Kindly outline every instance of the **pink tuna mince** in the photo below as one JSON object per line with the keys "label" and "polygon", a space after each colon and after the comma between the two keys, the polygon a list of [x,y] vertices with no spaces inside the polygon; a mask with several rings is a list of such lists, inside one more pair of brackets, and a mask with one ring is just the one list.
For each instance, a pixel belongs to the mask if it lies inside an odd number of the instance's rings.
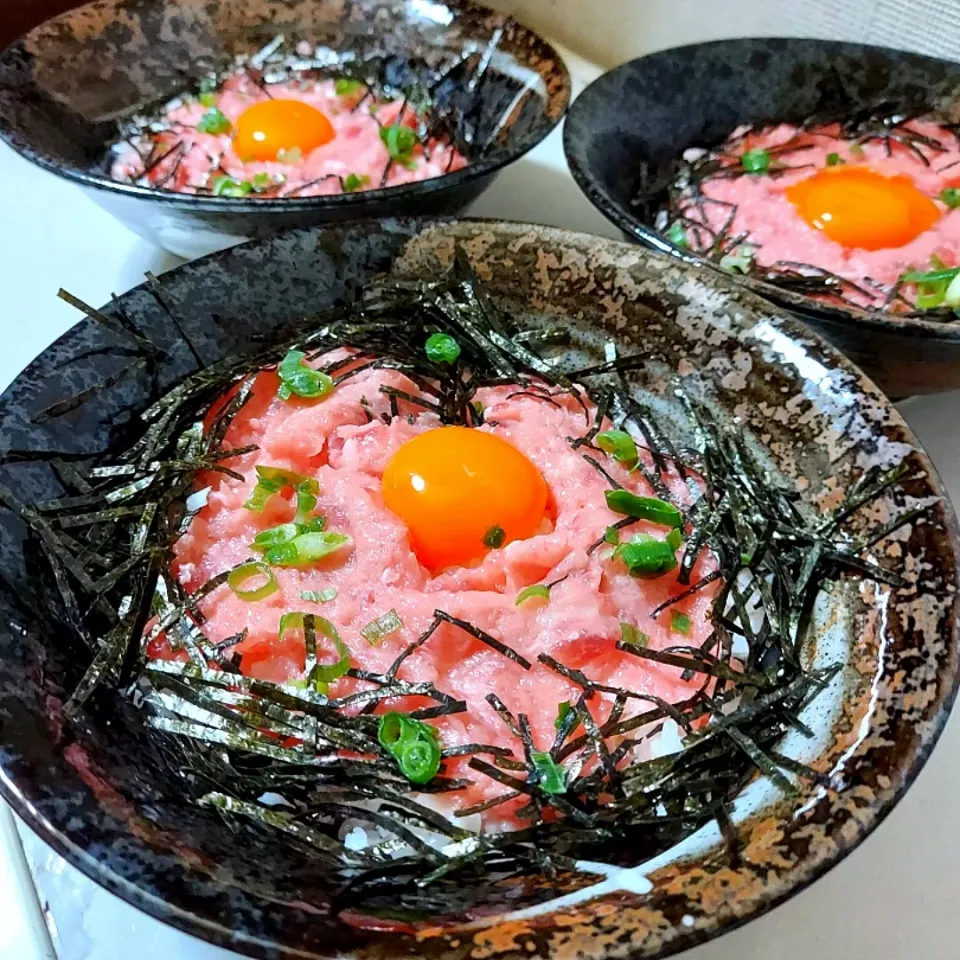
{"label": "pink tuna mince", "polygon": [[[377,103],[371,96],[358,103],[363,93],[337,96],[335,80],[304,80],[270,84],[268,95],[249,71],[242,71],[227,78],[211,102],[234,126],[242,113],[253,104],[270,99],[298,100],[313,106],[326,116],[334,128],[334,139],[293,162],[243,162],[233,149],[231,135],[202,133],[195,128],[212,106],[186,97],[163,114],[169,129],[117,145],[110,176],[118,180],[131,180],[181,193],[211,193],[216,177],[227,177],[238,183],[257,183],[257,189],[247,195],[273,198],[322,196],[341,193],[351,173],[362,181],[357,190],[394,186],[433,178],[466,167],[467,160],[451,145],[434,141],[416,145],[409,165],[390,161],[390,155],[380,136],[381,127],[399,123],[416,128],[418,116],[407,108],[400,117],[402,102]],[[167,155],[144,176],[145,165]]]}
{"label": "pink tuna mince", "polygon": [[[350,534],[352,545],[310,567],[273,569],[280,589],[262,602],[245,602],[224,586],[202,601],[206,634],[215,642],[248,629],[247,639],[238,646],[243,673],[276,682],[301,676],[305,663],[302,637],[277,638],[280,616],[292,610],[312,612],[335,624],[356,667],[381,673],[429,626],[437,609],[474,623],[532,662],[529,672],[453,625],[445,624],[401,666],[400,679],[427,681],[469,705],[469,711],[435,720],[445,746],[482,742],[517,750],[517,741],[484,698],[495,692],[512,712],[528,714],[535,744],[542,750],[552,745],[559,704],[577,701],[581,690],[536,661],[544,653],[596,680],[677,703],[702,686],[703,677],[684,682],[680,671],[616,650],[623,621],[648,634],[651,648],[701,643],[709,632],[710,587],[697,592],[672,608],[691,619],[687,635],[671,630],[671,610],[654,620],[648,615],[660,603],[684,590],[673,571],[650,581],[632,578],[607,545],[588,555],[588,548],[619,518],[605,506],[606,482],[565,439],[585,433],[584,410],[568,395],[558,394],[555,407],[506,386],[478,391],[491,425],[483,427],[511,442],[537,465],[548,485],[556,514],[539,535],[490,551],[478,566],[447,569],[433,577],[416,561],[405,525],[383,506],[380,481],[387,462],[404,441],[439,425],[436,416],[401,402],[399,415],[386,424],[379,417],[389,412],[388,398],[378,390],[383,383],[417,395],[417,385],[398,372],[367,369],[344,382],[322,402],[276,399],[277,375],[260,373],[253,398],[233,423],[224,442],[227,449],[257,443],[260,450],[229,462],[245,478],[242,483],[220,474],[210,475],[208,503],[176,546],[176,571],[189,591],[251,556],[250,544],[260,531],[292,519],[293,503],[275,496],[261,515],[243,507],[255,484],[255,464],[278,466],[317,478],[321,487],[317,511],[327,516],[327,530]],[[475,785],[452,795],[460,807],[503,793],[503,786],[467,767],[467,758],[447,761],[447,776],[467,776]],[[361,636],[361,628],[393,609],[404,625],[374,646]],[[642,476],[604,458],[611,474],[628,489],[650,496]],[[558,580],[548,600],[516,604],[517,595],[525,586]],[[488,826],[508,825],[519,802],[485,814]],[[609,717],[613,696],[598,693],[589,703],[598,721]],[[338,592],[330,603],[312,603],[301,598],[301,590],[319,591],[332,587]],[[678,477],[665,477],[679,502],[689,502],[690,493]],[[363,682],[345,678],[330,685],[333,697],[350,692]],[[641,522],[627,531],[664,536],[665,529]],[[713,558],[704,553],[694,572],[693,582],[713,567]],[[152,656],[174,656],[161,636],[149,648]],[[629,700],[626,717],[651,709],[649,701]],[[361,401],[366,397],[373,419],[368,422]],[[642,758],[650,749],[643,744],[634,754]],[[410,698],[397,709],[412,709]]]}
{"label": "pink tuna mince", "polygon": [[[869,140],[861,144],[841,135],[837,126],[804,131],[787,123],[748,134],[737,130],[721,150],[723,169],[742,173],[740,158],[746,150],[768,150],[778,163],[797,169],[762,175],[725,175],[703,178],[699,183],[707,202],[699,209],[689,190],[680,196],[678,208],[691,221],[705,222],[731,240],[731,247],[746,244],[757,266],[778,269],[787,264],[807,264],[824,269],[856,285],[843,287],[842,298],[858,306],[887,307],[892,288],[906,270],[931,270],[938,259],[948,266],[960,265],[960,210],[950,209],[938,199],[945,188],[960,187],[960,141],[953,132],[931,122],[916,120],[897,128],[900,133],[913,133],[929,139],[909,146],[893,141]],[[874,250],[844,247],[807,223],[787,196],[788,188],[827,166],[831,153],[845,165],[862,165],[883,176],[908,176],[922,193],[935,200],[942,214],[938,222],[904,246]],[[685,229],[691,246],[699,252],[709,252],[711,237],[688,222]],[[895,311],[911,310],[916,288],[908,287],[904,292],[909,302],[894,299],[889,308]],[[811,275],[815,271],[799,267],[789,267]]]}

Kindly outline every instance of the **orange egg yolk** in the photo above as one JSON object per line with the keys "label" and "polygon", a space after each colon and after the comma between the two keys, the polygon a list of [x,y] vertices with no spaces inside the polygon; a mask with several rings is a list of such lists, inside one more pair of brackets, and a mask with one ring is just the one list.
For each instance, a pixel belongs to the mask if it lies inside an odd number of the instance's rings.
{"label": "orange egg yolk", "polygon": [[295,100],[276,99],[261,101],[253,105],[243,112],[237,120],[233,148],[242,161],[276,161],[280,150],[288,151],[297,148],[304,155],[334,138],[334,130],[328,118],[321,112],[308,104]]}
{"label": "orange egg yolk", "polygon": [[917,189],[908,176],[885,177],[869,169],[854,167],[838,167],[822,170],[788,188],[785,193],[807,223],[844,247],[871,250],[900,247],[910,242],[939,219],[940,211],[932,200]]}
{"label": "orange egg yolk", "polygon": [[433,572],[452,565],[465,565],[480,558],[492,546],[535,535],[544,520],[548,497],[547,485],[536,466],[509,442],[495,435],[471,428],[452,426],[430,430],[404,443],[390,460],[383,475],[382,488],[385,505],[407,525],[415,553],[422,564]]}

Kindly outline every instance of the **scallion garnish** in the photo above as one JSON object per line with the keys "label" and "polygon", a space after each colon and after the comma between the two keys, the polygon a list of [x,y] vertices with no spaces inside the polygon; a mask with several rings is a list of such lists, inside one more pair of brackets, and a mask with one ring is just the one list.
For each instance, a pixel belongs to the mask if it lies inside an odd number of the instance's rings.
{"label": "scallion garnish", "polygon": [[255,174],[251,181],[251,184],[254,191],[261,192],[272,187],[274,182],[269,174],[261,172],[262,173]]}
{"label": "scallion garnish", "polygon": [[335,552],[353,541],[348,535],[324,531],[322,532],[310,532],[299,535],[290,541],[267,548],[264,553],[264,561],[272,566],[302,566],[318,561]]}
{"label": "scallion garnish", "polygon": [[278,163],[291,164],[297,164],[302,158],[302,150],[298,147],[282,148],[277,151],[276,159]]}
{"label": "scallion garnish", "polygon": [[333,587],[329,587],[319,591],[305,590],[300,590],[300,595],[301,599],[311,602],[322,603],[326,603],[330,602],[336,598],[338,594],[337,588]]}
{"label": "scallion garnish", "polygon": [[395,758],[402,773],[412,782],[422,784],[432,779],[439,770],[441,758],[439,735],[436,729],[425,723],[396,712],[390,712],[379,718],[378,739],[381,745]]}
{"label": "scallion garnish", "polygon": [[679,527],[682,522],[682,515],[677,507],[665,501],[658,498],[639,496],[623,489],[607,490],[605,495],[608,508],[617,513],[669,527]]}
{"label": "scallion garnish", "polygon": [[649,636],[634,626],[626,622],[620,622],[621,638],[621,642],[628,645],[641,648],[646,648],[649,642]]}
{"label": "scallion garnish", "polygon": [[767,172],[771,165],[771,154],[765,149],[755,149],[744,152],[741,158],[741,163],[744,171],[748,173],[759,174]]}
{"label": "scallion garnish", "polygon": [[685,229],[680,221],[674,221],[669,227],[666,234],[667,238],[677,247],[685,248],[689,248],[689,240]]}
{"label": "scallion garnish", "polygon": [[251,545],[252,549],[260,553],[266,552],[269,548],[294,541],[297,537],[307,533],[324,531],[326,521],[324,517],[318,516],[305,523],[289,522],[266,530],[257,535]]}
{"label": "scallion garnish", "polygon": [[324,528],[320,518],[309,519],[309,514],[316,505],[320,484],[313,478],[280,468],[257,465],[256,470],[258,478],[257,483],[251,495],[243,505],[245,509],[262,513],[271,497],[289,487],[293,488],[297,497],[297,511],[293,522],[305,525],[309,523],[309,530],[299,530],[298,533],[315,532]]}
{"label": "scallion garnish", "polygon": [[675,551],[683,544],[683,535],[679,527],[676,527],[669,532],[664,541]]}
{"label": "scallion garnish", "polygon": [[619,544],[613,554],[613,558],[622,560],[631,575],[639,577],[655,577],[670,571],[677,566],[675,551],[668,543],[645,534],[638,534],[629,542]]}
{"label": "scallion garnish", "polygon": [[528,600],[534,598],[542,599],[548,601],[550,597],[550,589],[547,585],[537,584],[524,588],[518,595],[514,604],[519,606]]}
{"label": "scallion garnish", "polygon": [[845,162],[837,152],[832,152],[827,154],[826,159],[826,166],[831,167],[841,165]]}
{"label": "scallion garnish", "polygon": [[604,538],[604,543],[615,546],[619,545],[620,541],[620,530],[615,526],[608,526],[605,531]]}
{"label": "scallion garnish", "polygon": [[198,100],[202,106],[210,108],[216,106],[216,99],[215,95],[216,89],[216,80],[211,77],[206,77],[200,82]]}
{"label": "scallion garnish", "polygon": [[504,529],[498,525],[494,525],[488,529],[483,538],[484,545],[491,548],[499,548],[505,541],[506,535]]}
{"label": "scallion garnish", "polygon": [[385,146],[392,161],[400,163],[405,166],[410,166],[413,161],[413,151],[419,142],[417,135],[413,129],[405,125],[397,123],[390,126],[384,126],[380,128],[380,137]]}
{"label": "scallion garnish", "polygon": [[460,355],[461,349],[456,339],[445,333],[437,332],[430,335],[425,344],[425,352],[429,360],[435,363],[446,364],[455,362]]}
{"label": "scallion garnish", "polygon": [[596,443],[599,448],[610,455],[617,461],[629,466],[634,466],[638,461],[638,453],[635,441],[625,430],[610,430],[597,435]]}
{"label": "scallion garnish", "polygon": [[[282,642],[286,631],[299,629],[303,631],[306,650],[306,662],[307,680],[314,685],[327,684],[345,675],[350,667],[350,657],[349,652],[332,623],[324,618],[301,612],[289,612],[281,617],[278,629],[278,639]],[[317,663],[316,636],[317,631],[331,641],[338,659],[332,663],[326,664]]]}
{"label": "scallion garnish", "polygon": [[543,792],[554,795],[566,793],[563,769],[548,752],[532,751],[530,755],[531,761],[535,771],[537,784]]}
{"label": "scallion garnish", "polygon": [[355,192],[359,190],[364,186],[369,183],[370,178],[366,175],[359,175],[355,173],[349,173],[343,182],[343,190],[348,193]]}
{"label": "scallion garnish", "polygon": [[401,629],[403,625],[401,620],[395,609],[391,609],[385,614],[373,620],[360,630],[360,634],[372,645],[376,645],[387,636]]}
{"label": "scallion garnish", "polygon": [[734,251],[721,257],[719,261],[719,266],[724,269],[730,272],[747,275],[753,267],[753,257],[752,252],[749,248],[741,246]]}
{"label": "scallion garnish", "polygon": [[340,78],[336,81],[335,88],[335,92],[338,97],[350,96],[358,92],[364,87],[360,81],[348,78]]}
{"label": "scallion garnish", "polygon": [[216,135],[228,133],[231,129],[231,123],[227,117],[216,107],[211,107],[204,114],[196,126],[197,131],[202,133]]}
{"label": "scallion garnish", "polygon": [[850,154],[861,159],[864,155],[864,150],[862,145],[858,143],[854,143],[849,146],[849,150]]}
{"label": "scallion garnish", "polygon": [[960,189],[953,187],[947,187],[942,190],[939,195],[939,200],[948,207],[952,209],[960,207]]}
{"label": "scallion garnish", "polygon": [[573,710],[571,703],[568,701],[564,701],[559,704],[557,717],[554,723],[555,728],[559,730],[563,725],[567,717]]}
{"label": "scallion garnish", "polygon": [[306,354],[301,351],[293,350],[287,353],[276,369],[281,382],[277,395],[283,400],[287,400],[293,395],[308,399],[320,399],[333,392],[334,386],[332,378],[321,371],[315,370],[304,363]]}
{"label": "scallion garnish", "polygon": [[[250,561],[239,566],[232,570],[227,579],[227,584],[237,597],[245,601],[252,602],[262,600],[276,592],[278,588],[278,584],[271,569],[266,563],[259,561]],[[247,587],[247,583],[256,578],[264,578],[263,582],[257,586]]]}
{"label": "scallion garnish", "polygon": [[237,181],[225,175],[219,175],[214,177],[211,185],[211,191],[214,196],[223,196],[235,198],[240,198],[248,195],[253,190],[253,186],[250,182],[244,181]]}
{"label": "scallion garnish", "polygon": [[671,630],[684,634],[689,634],[691,630],[691,621],[688,615],[674,610],[671,615]]}

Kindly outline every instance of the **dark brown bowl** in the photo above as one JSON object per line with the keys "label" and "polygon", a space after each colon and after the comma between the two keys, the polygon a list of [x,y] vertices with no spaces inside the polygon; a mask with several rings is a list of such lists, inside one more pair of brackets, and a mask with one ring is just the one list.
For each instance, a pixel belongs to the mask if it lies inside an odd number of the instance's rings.
{"label": "dark brown bowl", "polygon": [[[960,97],[960,64],[890,49],[821,40],[757,38],[697,44],[658,52],[620,65],[601,76],[581,94],[571,108],[564,127],[564,147],[570,170],[581,189],[599,210],[631,238],[660,251],[717,269],[715,265],[674,245],[652,225],[652,212],[661,206],[674,170],[686,148],[719,145],[738,125],[801,121],[815,115],[844,116],[871,110],[909,115],[955,103]],[[752,278],[741,278],[739,283],[792,312],[850,357],[888,394],[895,397],[960,389],[960,322],[950,324],[918,318],[898,319],[882,312],[832,306]]]}
{"label": "dark brown bowl", "polygon": [[[0,711],[0,792],[41,837],[93,879],[163,921],[250,955],[274,958],[381,958],[597,960],[670,955],[756,917],[806,886],[845,856],[880,823],[917,775],[942,730],[956,691],[960,634],[956,519],[932,466],[898,413],[870,382],[817,336],[729,279],[625,243],[509,222],[387,221],[292,232],[232,249],[164,274],[157,288],[137,287],[106,309],[166,353],[154,366],[130,364],[129,336],[84,319],[36,359],[0,398]],[[112,696],[99,697],[82,724],[65,723],[61,707],[91,654],[67,655],[40,607],[29,608],[34,586],[22,563],[23,524],[8,505],[61,495],[56,473],[73,458],[108,451],[152,398],[198,368],[253,350],[269,336],[303,328],[303,318],[358,297],[377,276],[433,279],[446,272],[459,245],[496,301],[528,322],[568,325],[576,364],[603,361],[606,343],[650,359],[649,367],[629,375],[631,389],[668,419],[683,420],[671,379],[698,371],[716,397],[717,415],[751,432],[783,482],[821,510],[869,468],[905,462],[910,477],[871,506],[871,518],[925,503],[929,510],[874,547],[877,559],[908,574],[909,587],[833,590],[823,624],[814,629],[817,657],[847,664],[840,678],[802,717],[819,731],[817,739],[780,746],[823,772],[825,784],[801,783],[799,797],[779,800],[761,777],[731,805],[742,856],[734,864],[715,825],[644,866],[653,890],[642,894],[639,877],[614,876],[580,902],[546,900],[592,880],[580,875],[558,890],[552,879],[464,888],[454,914],[414,915],[388,903],[376,911],[337,907],[339,883],[283,836],[250,821],[232,821],[183,801],[183,782],[156,760],[156,746],[138,713],[131,714]],[[89,403],[59,403],[89,389]]]}
{"label": "dark brown bowl", "polygon": [[[570,97],[570,79],[560,56],[546,41],[511,18],[465,0],[432,0],[428,3],[385,0],[97,0],[36,27],[0,55],[0,137],[29,160],[82,186],[97,203],[139,234],[180,256],[195,257],[249,238],[261,237],[289,228],[336,221],[460,212],[492,183],[498,171],[536,146],[562,118]],[[491,137],[490,148],[465,147],[469,162],[465,168],[440,177],[394,187],[328,196],[271,200],[185,195],[114,181],[105,172],[109,146],[118,140],[118,122],[145,104],[160,103],[184,89],[192,70],[224,66],[237,54],[257,52],[280,33],[335,50],[376,50],[387,55],[459,58],[470,51],[496,51],[477,87],[450,93],[467,114],[478,117],[477,143]]]}

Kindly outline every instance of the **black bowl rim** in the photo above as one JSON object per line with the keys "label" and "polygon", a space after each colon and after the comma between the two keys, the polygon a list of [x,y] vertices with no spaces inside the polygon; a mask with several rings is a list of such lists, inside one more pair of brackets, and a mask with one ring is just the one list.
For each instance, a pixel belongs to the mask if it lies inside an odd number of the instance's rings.
{"label": "black bowl rim", "polygon": [[[146,891],[113,872],[42,818],[0,765],[0,796],[40,839],[92,881],[153,918],[207,942],[269,960],[284,958],[314,960],[315,955],[252,935],[238,935],[217,922],[194,914]],[[895,792],[870,811],[872,818],[854,844],[840,845],[811,872],[786,891],[765,901],[757,901],[749,911],[720,919],[716,928],[705,936],[680,938],[652,956],[651,960],[671,956],[716,939],[767,914],[810,887],[853,853],[886,819],[904,797],[926,765],[941,737],[960,692],[960,671],[955,671],[935,718],[927,724],[925,738]],[[917,451],[930,464],[925,476],[946,507],[948,529],[954,545],[960,547],[960,522],[936,468],[910,426],[872,380],[831,343],[787,313],[782,319],[798,334],[817,343],[824,354],[857,376],[860,389],[888,405]],[[562,240],[568,237],[629,245],[626,240],[595,237],[585,232],[526,222],[477,217],[428,216],[418,217],[369,218],[347,223],[320,224],[295,228],[284,233],[340,231],[397,221],[416,224],[419,232],[452,224],[482,224],[493,230],[532,226]],[[189,267],[230,257],[237,247],[228,248],[181,265]],[[954,644],[960,646],[960,619],[954,623]],[[694,271],[703,270],[695,258],[682,258]],[[267,237],[240,244],[268,244],[277,237]],[[43,351],[20,372],[19,377],[42,356]],[[770,307],[762,298],[754,296],[759,306]],[[732,279],[726,271],[714,270],[728,280]],[[960,585],[960,566],[954,572]]]}
{"label": "black bowl rim", "polygon": [[[554,92],[547,91],[542,128],[523,136],[514,144],[487,159],[481,159],[453,172],[413,183],[356,192],[301,198],[255,200],[226,197],[210,197],[159,190],[114,180],[107,176],[60,164],[34,148],[17,142],[19,131],[0,120],[0,139],[21,156],[47,171],[82,186],[133,199],[140,199],[177,209],[235,214],[252,213],[278,214],[344,211],[347,217],[352,208],[360,219],[364,217],[363,204],[411,199],[449,189],[492,175],[525,155],[545,139],[563,119],[571,102],[571,80],[567,66],[558,50],[540,34],[519,21],[508,17],[556,63],[561,84]],[[0,51],[0,62],[15,48],[35,32],[74,16],[88,3],[42,22]],[[496,16],[497,11],[469,0],[442,0],[445,4],[458,10]],[[89,0],[90,6],[98,0]]]}
{"label": "black bowl rim", "polygon": [[[720,271],[719,267],[710,260],[679,248],[607,194],[598,184],[579,149],[576,126],[589,127],[593,100],[600,97],[611,77],[634,70],[645,61],[680,50],[707,50],[753,41],[780,43],[787,45],[818,44],[826,48],[867,51],[893,56],[903,56],[956,66],[952,61],[891,47],[810,37],[761,37],[755,36],[724,39],[680,45],[652,52],[610,68],[590,83],[575,99],[568,111],[563,130],[563,148],[568,167],[577,185],[587,198],[607,219],[642,244],[689,264]],[[825,304],[802,295],[789,293],[768,282],[741,277],[721,271],[738,283],[770,301],[777,307],[813,317],[824,317],[852,329],[887,333],[900,332],[924,339],[945,340],[960,343],[960,324],[951,324],[914,317],[895,318],[890,314],[868,311],[862,308]]]}

